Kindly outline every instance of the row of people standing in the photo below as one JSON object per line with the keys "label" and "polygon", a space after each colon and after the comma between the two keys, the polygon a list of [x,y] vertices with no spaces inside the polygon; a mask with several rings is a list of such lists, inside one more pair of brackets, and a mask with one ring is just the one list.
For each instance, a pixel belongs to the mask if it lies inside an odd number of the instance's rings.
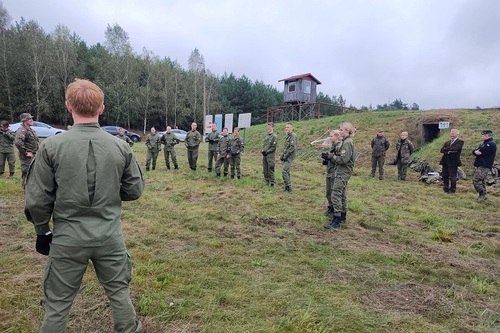
{"label": "row of people standing", "polygon": [[[481,144],[471,152],[475,156],[474,164],[473,185],[475,190],[479,195],[478,200],[486,200],[486,178],[491,174],[496,155],[496,144],[491,130],[483,130],[481,133]],[[451,129],[450,134],[450,140],[445,141],[439,153],[443,154],[439,163],[441,167],[441,176],[443,183],[443,192],[452,194],[456,192],[456,187],[458,176],[458,167],[462,166],[461,157],[461,153],[465,142],[459,138],[460,131],[457,129]],[[415,150],[413,143],[408,138],[408,132],[405,131],[400,133],[400,138],[396,144],[396,149],[397,153],[394,161],[398,169],[398,180],[405,181],[408,167],[411,161],[411,156]],[[376,169],[378,167],[380,180],[384,179],[384,172],[385,154],[390,146],[389,140],[384,136],[384,132],[381,128],[377,130],[377,136],[371,140],[372,153],[372,162],[371,177],[375,177]]]}

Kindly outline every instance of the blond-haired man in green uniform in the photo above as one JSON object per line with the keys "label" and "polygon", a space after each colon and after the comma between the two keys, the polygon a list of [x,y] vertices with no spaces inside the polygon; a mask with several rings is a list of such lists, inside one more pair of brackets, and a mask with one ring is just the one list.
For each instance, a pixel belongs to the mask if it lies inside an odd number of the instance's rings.
{"label": "blond-haired man in green uniform", "polygon": [[266,182],[269,186],[274,186],[275,182],[274,172],[275,170],[275,154],[278,140],[277,136],[274,132],[274,123],[271,122],[267,124],[267,134],[264,140],[263,147],[261,152],[263,156],[263,170],[264,178]]}
{"label": "blond-haired man in green uniform", "polygon": [[[33,223],[37,235],[36,249],[40,254],[48,255],[43,281],[45,314],[40,332],[65,333],[72,303],[81,287],[82,279],[88,266],[88,260],[92,261],[95,272],[108,298],[113,315],[114,331],[126,333],[139,332],[140,326],[130,296],[130,285],[132,270],[131,260],[126,248],[121,227],[121,202],[139,199],[144,189],[144,179],[138,163],[128,144],[108,134],[99,127],[98,120],[104,109],[104,94],[98,86],[88,80],[75,80],[66,89],[66,107],[71,114],[74,122],[71,130],[44,140],[28,172],[26,185],[25,212],[27,219]],[[53,222],[53,235],[49,223],[51,218]]]}
{"label": "blond-haired man in green uniform", "polygon": [[148,151],[147,149],[146,164],[146,171],[150,171],[151,160],[152,162],[152,170],[155,170],[157,161],[157,158],[161,149],[161,138],[156,132],[156,131],[155,127],[151,127],[150,134],[147,135],[145,144],[146,144]]}
{"label": "blond-haired man in green uniform", "polygon": [[296,156],[297,144],[297,135],[293,131],[293,125],[290,123],[286,123],[285,129],[287,134],[284,145],[284,150],[282,154],[280,159],[283,163],[282,175],[285,186],[284,192],[292,192],[291,183],[291,176],[290,171],[293,161]]}
{"label": "blond-haired man in green uniform", "polygon": [[346,223],[347,199],[347,185],[348,181],[352,175],[355,159],[355,150],[352,138],[355,133],[355,129],[351,123],[344,122],[339,125],[339,133],[342,139],[340,146],[336,147],[335,154],[331,157],[335,164],[334,177],[332,187],[331,195],[333,210],[333,216],[330,224],[325,226],[326,229],[338,229],[342,223]]}

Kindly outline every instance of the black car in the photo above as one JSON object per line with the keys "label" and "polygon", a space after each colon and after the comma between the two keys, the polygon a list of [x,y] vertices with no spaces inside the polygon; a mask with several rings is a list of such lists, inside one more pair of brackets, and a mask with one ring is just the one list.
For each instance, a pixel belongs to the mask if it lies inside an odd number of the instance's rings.
{"label": "black car", "polygon": [[[119,134],[119,129],[122,127],[118,126],[102,126],[101,128],[108,133],[115,136]],[[133,142],[138,142],[141,140],[141,136],[139,134],[125,130],[125,135],[130,138]]]}

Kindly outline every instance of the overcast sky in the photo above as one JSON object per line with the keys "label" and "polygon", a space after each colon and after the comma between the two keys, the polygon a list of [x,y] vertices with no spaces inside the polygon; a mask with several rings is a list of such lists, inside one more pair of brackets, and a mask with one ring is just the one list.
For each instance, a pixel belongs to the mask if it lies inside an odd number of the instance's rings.
{"label": "overcast sky", "polygon": [[259,80],[283,90],[283,83],[278,80],[302,73],[311,73],[322,82],[318,90],[331,96],[343,95],[347,102],[357,107],[389,103],[398,98],[409,105],[415,102],[423,109],[450,108],[500,107],[500,1],[496,0],[218,0],[92,0],[79,1],[58,0],[0,0],[12,18],[12,23],[21,19],[37,21],[47,33],[53,32],[58,24],[62,24],[81,37],[89,46],[104,41],[104,34],[108,25],[119,24],[128,34],[135,53],[141,53],[144,47],[161,57],[169,57],[187,69],[187,58],[196,47],[204,57],[207,69],[217,75],[233,73],[238,77],[245,75],[252,81]]}

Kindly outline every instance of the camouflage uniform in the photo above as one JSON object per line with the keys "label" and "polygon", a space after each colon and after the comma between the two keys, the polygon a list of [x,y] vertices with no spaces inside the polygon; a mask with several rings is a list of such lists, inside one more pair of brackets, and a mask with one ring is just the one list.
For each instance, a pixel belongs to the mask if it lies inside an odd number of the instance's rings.
{"label": "camouflage uniform", "polygon": [[148,149],[146,159],[146,171],[149,171],[151,162],[152,159],[152,170],[155,170],[156,166],[157,159],[159,152],[161,149],[161,139],[160,137],[157,133],[153,134],[151,133],[147,135],[145,143]]}
{"label": "camouflage uniform", "polygon": [[5,131],[1,130],[0,133],[0,175],[4,173],[5,167],[5,162],[7,162],[9,167],[10,176],[13,176],[15,171],[15,162],[16,158],[15,157],[14,146],[13,144],[15,140],[15,133],[7,128]]}
{"label": "camouflage uniform", "polygon": [[169,155],[172,160],[175,169],[178,169],[178,165],[176,157],[175,146],[175,145],[179,143],[180,141],[176,136],[174,133],[165,133],[161,138],[161,142],[164,146],[164,156],[165,162],[167,169],[170,169],[169,157]]}
{"label": "camouflage uniform", "polygon": [[274,174],[275,168],[275,152],[277,147],[277,143],[278,139],[276,134],[274,132],[267,134],[264,140],[262,151],[263,159],[263,172],[265,180],[269,185],[274,186],[275,180]]}
{"label": "camouflage uniform", "polygon": [[[473,184],[474,188],[479,194],[479,199],[486,199],[486,186],[485,179],[492,174],[492,170],[496,154],[497,147],[495,142],[492,137],[491,137],[483,141],[484,142],[471,152],[475,157],[474,165],[476,168],[473,177]],[[476,155],[475,152],[477,150],[481,151],[481,155]]]}
{"label": "camouflage uniform", "polygon": [[398,171],[398,180],[406,181],[407,172],[408,166],[411,161],[411,155],[414,151],[414,145],[410,140],[406,139],[405,140],[399,139],[396,144],[397,155],[396,159]]}
{"label": "camouflage uniform", "polygon": [[332,190],[334,181],[335,174],[336,160],[333,156],[339,154],[339,149],[342,143],[340,140],[337,144],[333,144],[328,155],[327,163],[326,186],[326,197],[328,202],[328,206],[332,208],[333,212]]}
{"label": "camouflage uniform", "polygon": [[286,136],[284,146],[284,150],[281,156],[280,160],[283,161],[282,177],[286,188],[291,188],[291,176],[290,172],[291,166],[296,155],[298,139],[296,133],[292,132]]}
{"label": "camouflage uniform", "polygon": [[208,150],[208,167],[207,165],[208,172],[212,172],[213,161],[215,161],[216,163],[217,157],[217,152],[218,144],[221,134],[217,130],[213,131],[212,131],[206,136],[205,141],[209,143]]}
{"label": "camouflage uniform", "polygon": [[331,193],[332,204],[334,212],[333,217],[345,217],[347,206],[347,198],[346,196],[347,184],[353,172],[355,157],[355,151],[354,144],[350,136],[346,136],[335,148],[335,152],[331,154],[331,158],[335,164],[333,183]]}
{"label": "camouflage uniform", "polygon": [[226,136],[222,136],[219,141],[217,150],[218,158],[216,162],[216,172],[217,176],[220,176],[220,171],[221,165],[224,165],[224,176],[227,176],[230,157],[230,136],[228,135]]}
{"label": "camouflage uniform", "polygon": [[242,140],[240,136],[234,136],[229,139],[230,160],[231,172],[231,178],[234,178],[235,174],[235,168],[236,170],[236,175],[238,179],[241,177],[240,162],[241,164],[241,153],[244,149],[244,145]]}
{"label": "camouflage uniform", "polygon": [[128,136],[124,135],[118,135],[120,134],[116,135],[116,137],[128,143],[130,147],[132,147],[134,143]]}
{"label": "camouflage uniform", "polygon": [[199,146],[202,141],[202,137],[200,133],[196,130],[190,130],[187,134],[185,138],[185,144],[187,148],[187,152],[189,167],[190,165],[191,170],[195,171],[197,167],[197,163]]}
{"label": "camouflage uniform", "polygon": [[376,169],[378,165],[379,171],[379,179],[382,180],[384,176],[384,171],[385,155],[390,146],[389,140],[384,136],[377,136],[371,140],[372,153],[372,162],[371,177],[375,177]]}
{"label": "camouflage uniform", "polygon": [[[30,127],[22,125],[16,132],[15,139],[15,145],[19,151],[19,157],[21,164],[22,186],[24,189],[26,176],[28,169],[31,162],[38,150],[39,144],[38,137],[34,131]],[[33,158],[26,155],[29,152],[33,153]]]}

